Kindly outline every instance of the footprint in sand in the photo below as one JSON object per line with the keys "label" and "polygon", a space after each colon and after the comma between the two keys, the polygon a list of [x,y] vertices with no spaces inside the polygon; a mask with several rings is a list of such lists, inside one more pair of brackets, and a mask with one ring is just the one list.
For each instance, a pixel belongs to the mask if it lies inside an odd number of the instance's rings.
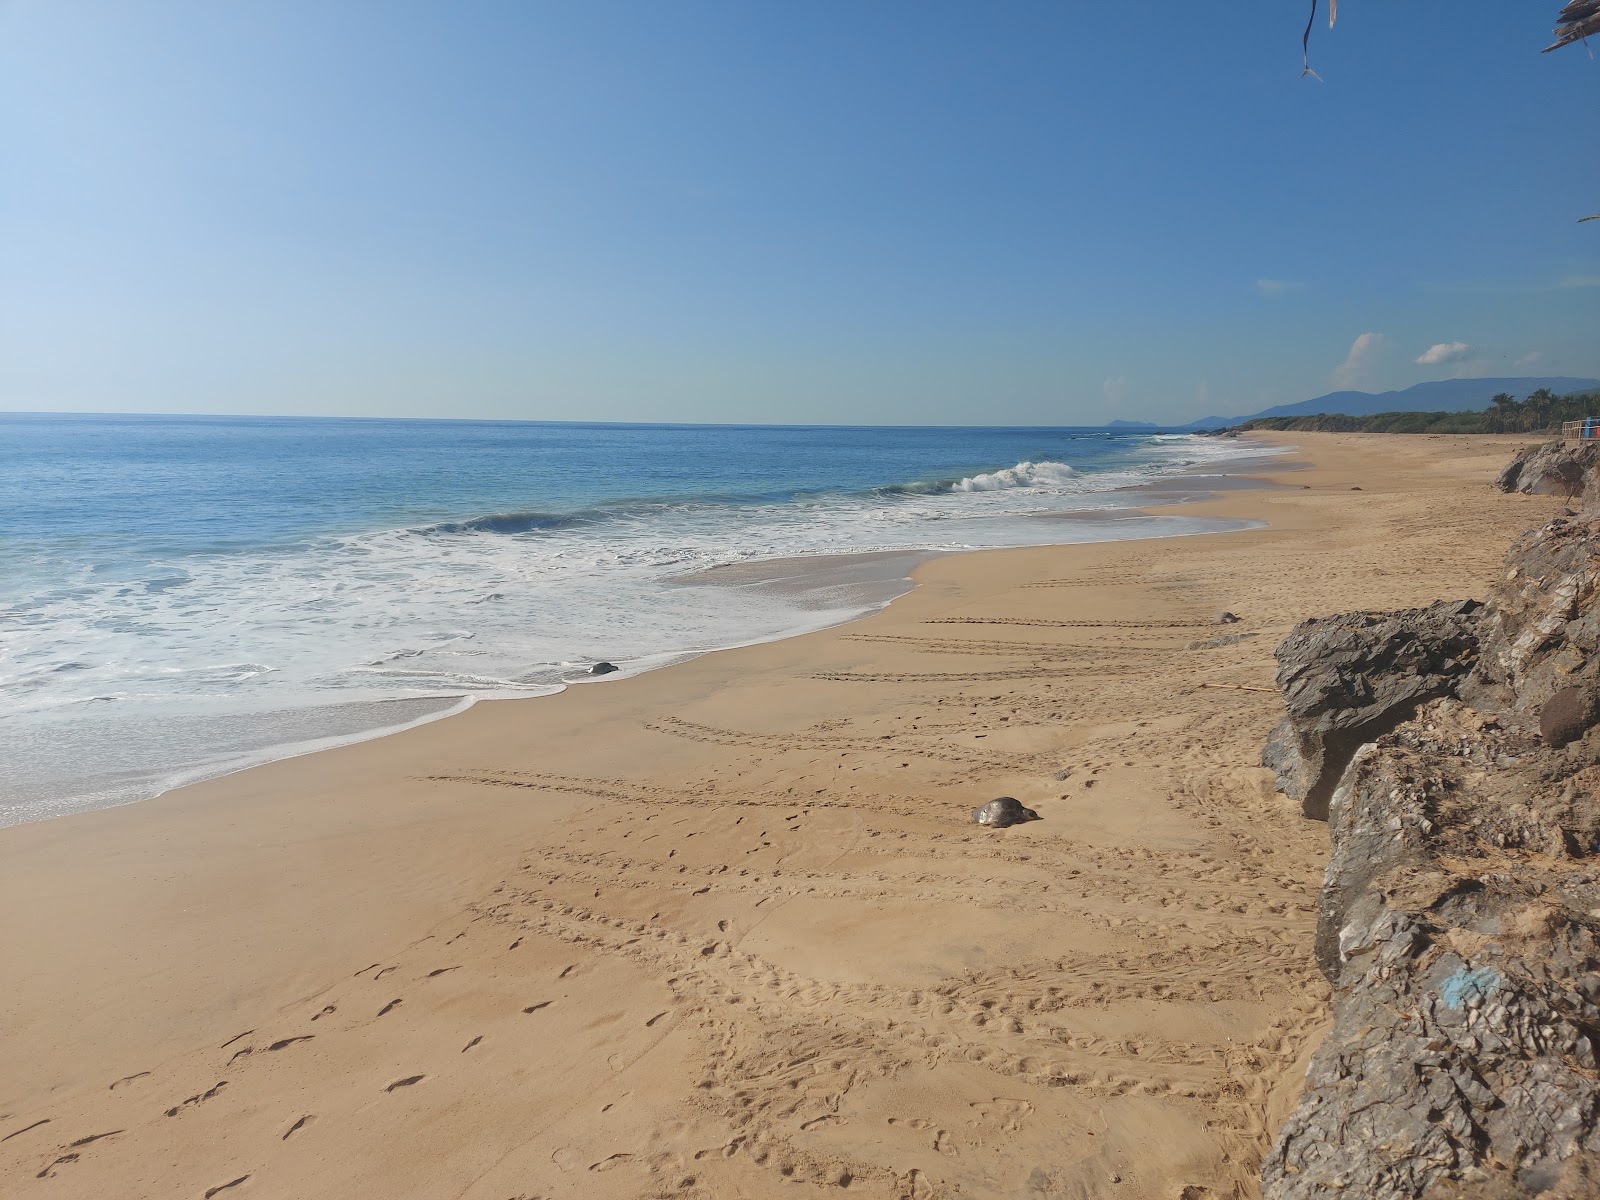
{"label": "footprint in sand", "polygon": [[[8,1141],[15,1137],[46,1124],[50,1124],[50,1118],[44,1118],[0,1138],[0,1142]],[[117,1086],[113,1083],[112,1087]]]}
{"label": "footprint in sand", "polygon": [[183,1109],[200,1105],[212,1099],[222,1091],[227,1085],[227,1080],[222,1080],[206,1091],[186,1099],[179,1105],[165,1110],[165,1117],[176,1117]]}
{"label": "footprint in sand", "polygon": [[384,1090],[386,1094],[401,1088],[412,1086],[424,1080],[427,1076],[419,1074],[396,1080],[387,1085]]}

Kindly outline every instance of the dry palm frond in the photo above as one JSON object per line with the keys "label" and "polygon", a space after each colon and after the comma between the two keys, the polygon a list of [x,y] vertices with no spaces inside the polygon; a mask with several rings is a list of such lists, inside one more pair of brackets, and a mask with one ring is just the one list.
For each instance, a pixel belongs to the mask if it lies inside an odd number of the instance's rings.
{"label": "dry palm frond", "polygon": [[[1315,21],[1317,0],[1311,0],[1311,6],[1307,24],[1302,38],[1303,60],[1303,66],[1302,77],[1309,75],[1321,82],[1321,78],[1309,65],[1308,43],[1311,30]],[[1329,0],[1329,28],[1333,28],[1336,20],[1338,0]]]}
{"label": "dry palm frond", "polygon": [[1600,0],[1569,0],[1558,15],[1554,35],[1557,40],[1544,49],[1545,53],[1600,32]]}

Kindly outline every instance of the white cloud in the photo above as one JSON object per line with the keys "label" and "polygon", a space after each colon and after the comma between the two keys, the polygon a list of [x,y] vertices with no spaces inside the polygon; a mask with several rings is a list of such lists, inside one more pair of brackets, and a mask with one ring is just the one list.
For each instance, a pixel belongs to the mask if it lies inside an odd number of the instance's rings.
{"label": "white cloud", "polygon": [[1472,354],[1472,346],[1460,341],[1434,344],[1414,360],[1418,365],[1436,365],[1462,361]]}
{"label": "white cloud", "polygon": [[1343,389],[1355,388],[1363,382],[1374,358],[1385,342],[1382,332],[1368,331],[1360,334],[1354,339],[1344,360],[1334,371],[1333,379],[1336,386]]}
{"label": "white cloud", "polygon": [[1305,284],[1298,281],[1282,280],[1266,278],[1258,278],[1255,282],[1258,290],[1264,297],[1273,298],[1285,293],[1303,289]]}
{"label": "white cloud", "polygon": [[1531,366],[1541,361],[1543,356],[1540,351],[1535,350],[1521,356],[1515,360],[1515,365],[1519,367],[1524,367]]}
{"label": "white cloud", "polygon": [[1108,404],[1113,408],[1121,408],[1127,393],[1127,381],[1125,377],[1119,376],[1106,379],[1102,386],[1103,395]]}

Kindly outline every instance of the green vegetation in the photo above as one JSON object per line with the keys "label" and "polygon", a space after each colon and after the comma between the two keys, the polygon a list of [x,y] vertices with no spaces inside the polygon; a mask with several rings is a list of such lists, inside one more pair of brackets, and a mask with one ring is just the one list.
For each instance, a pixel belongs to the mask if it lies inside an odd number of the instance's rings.
{"label": "green vegetation", "polygon": [[1600,392],[1588,392],[1557,396],[1543,387],[1520,402],[1505,392],[1494,397],[1489,407],[1480,412],[1394,412],[1357,416],[1334,414],[1258,418],[1233,427],[1238,433],[1253,430],[1400,433],[1530,433],[1556,429],[1563,423],[1600,415]]}

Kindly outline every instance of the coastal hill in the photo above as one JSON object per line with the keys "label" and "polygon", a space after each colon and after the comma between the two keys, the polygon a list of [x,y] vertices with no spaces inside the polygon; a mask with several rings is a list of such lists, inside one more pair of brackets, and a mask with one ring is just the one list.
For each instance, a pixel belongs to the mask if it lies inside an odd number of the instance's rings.
{"label": "coastal hill", "polygon": [[1189,430],[1210,430],[1227,428],[1255,419],[1323,414],[1366,415],[1391,412],[1443,412],[1483,410],[1496,394],[1505,393],[1521,398],[1541,387],[1559,395],[1600,389],[1600,379],[1561,377],[1504,377],[1443,380],[1420,383],[1405,389],[1374,394],[1360,391],[1337,391],[1292,404],[1276,406],[1253,413],[1233,417],[1209,416],[1178,426],[1162,426],[1146,422],[1112,421],[1105,428],[1129,431],[1162,428]]}

